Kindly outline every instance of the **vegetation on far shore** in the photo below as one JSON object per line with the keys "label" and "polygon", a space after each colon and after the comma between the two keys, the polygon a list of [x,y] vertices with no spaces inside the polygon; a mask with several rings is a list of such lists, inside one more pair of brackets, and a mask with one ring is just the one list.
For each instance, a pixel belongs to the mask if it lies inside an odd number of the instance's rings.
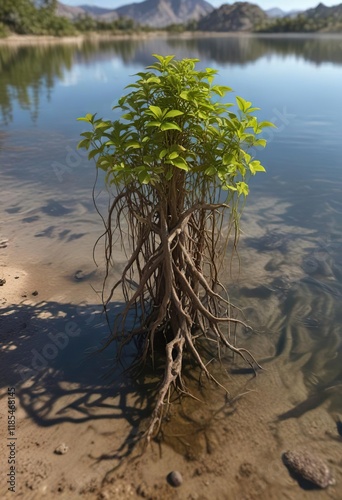
{"label": "vegetation on far shore", "polygon": [[[2,0],[0,6],[0,38],[9,36],[10,34],[31,35],[73,36],[86,33],[109,33],[113,34],[124,33],[130,34],[140,32],[156,31],[156,28],[140,25],[132,19],[123,17],[113,20],[107,21],[90,16],[80,16],[73,20],[57,15],[57,0],[6,0]],[[291,33],[338,32],[342,32],[342,9],[340,5],[330,9],[323,5],[292,17],[287,17],[272,19],[266,19],[253,24],[250,31],[258,33],[262,32],[273,33]],[[183,24],[172,24],[159,30],[175,33],[180,33],[186,31],[195,31],[201,28],[201,23],[193,20]],[[219,31],[230,31],[228,23],[226,28],[225,21]],[[254,6],[247,3],[243,4],[245,11]],[[208,31],[217,31],[213,25]]]}
{"label": "vegetation on far shore", "polygon": [[138,28],[133,20],[126,18],[121,18],[108,22],[97,20],[89,16],[79,18],[73,21],[61,16],[56,15],[57,0],[16,0],[15,3],[11,0],[2,0],[0,7],[0,37],[5,37],[11,34],[30,35],[74,36],[86,32],[130,32]]}

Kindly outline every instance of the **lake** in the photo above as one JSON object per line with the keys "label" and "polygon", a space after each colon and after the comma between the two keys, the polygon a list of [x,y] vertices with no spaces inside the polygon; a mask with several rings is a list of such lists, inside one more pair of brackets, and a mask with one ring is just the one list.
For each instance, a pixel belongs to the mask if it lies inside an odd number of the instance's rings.
{"label": "lake", "polygon": [[[342,414],[342,129],[342,37],[337,35],[308,36],[274,36],[160,37],[137,40],[87,41],[68,44],[0,45],[0,174],[1,196],[0,251],[7,262],[40,272],[53,283],[56,276],[62,277],[66,286],[79,270],[92,276],[97,287],[100,282],[92,262],[92,247],[102,230],[101,222],[92,202],[92,190],[95,177],[94,164],[86,159],[84,153],[76,149],[80,133],[87,129],[75,118],[96,112],[105,118],[118,117],[112,109],[128,84],[134,81],[133,75],[152,62],[152,53],[198,58],[200,67],[213,67],[218,70],[217,82],[232,87],[234,92],[228,95],[233,101],[238,94],[261,108],[258,117],[275,123],[277,127],[263,133],[268,142],[266,149],[257,153],[268,171],[251,179],[250,192],[241,222],[240,256],[241,260],[240,274],[228,279],[235,300],[256,332],[256,337],[246,339],[254,354],[277,380],[279,391],[279,421],[308,419],[306,429],[312,424],[311,415],[322,406],[331,423],[329,433]],[[315,447],[319,450],[330,448],[328,431],[318,428],[323,441]],[[106,190],[98,187],[96,193],[100,206],[106,207]],[[283,408],[280,400],[285,390],[290,406]]]}

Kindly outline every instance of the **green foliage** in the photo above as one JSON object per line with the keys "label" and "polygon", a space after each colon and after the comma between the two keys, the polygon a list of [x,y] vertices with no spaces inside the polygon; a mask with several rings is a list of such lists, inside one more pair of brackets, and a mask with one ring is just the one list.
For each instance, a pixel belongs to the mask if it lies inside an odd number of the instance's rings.
{"label": "green foliage", "polygon": [[247,179],[249,175],[265,170],[259,161],[255,161],[247,151],[252,147],[259,146],[264,147],[267,142],[259,137],[263,129],[274,125],[268,122],[259,122],[253,113],[258,109],[241,97],[236,97],[237,111],[232,111],[233,104],[222,102],[221,98],[232,90],[228,87],[214,84],[214,78],[217,72],[213,69],[195,70],[197,59],[174,60],[173,56],[166,57],[155,55],[156,62],[145,71],[137,74],[139,80],[128,86],[132,91],[120,99],[117,107],[125,112],[118,121],[104,120],[91,114],[79,119],[92,125],[92,131],[82,133],[83,139],[78,145],[89,150],[89,158],[96,158],[97,167],[106,171],[108,184],[127,185],[131,183],[149,184],[157,189],[170,181],[177,171],[182,170],[189,176],[203,177],[205,181],[230,192],[236,192],[240,195],[248,195]]}
{"label": "green foliage", "polygon": [[342,14],[337,15],[337,14],[324,17],[314,16],[309,16],[305,14],[299,14],[294,17],[287,17],[270,20],[258,26],[255,31],[259,32],[282,33],[293,33],[330,32],[342,32]]}
{"label": "green foliage", "polygon": [[57,0],[15,0],[1,0],[0,7],[0,23],[2,23],[12,32],[25,35],[31,34],[34,35],[53,35],[57,36],[72,35],[77,34],[72,24],[68,19],[56,16],[55,11],[57,4]]}
{"label": "green foliage", "polygon": [[92,32],[110,31],[114,32],[119,31],[129,31],[137,28],[135,21],[129,18],[124,17],[111,21],[107,21],[96,19],[92,17],[87,15],[88,16],[81,16],[73,23],[76,29],[81,32]]}
{"label": "green foliage", "polygon": [[9,31],[7,27],[8,26],[5,26],[1,21],[0,23],[0,38],[3,38],[8,36],[9,35]]}

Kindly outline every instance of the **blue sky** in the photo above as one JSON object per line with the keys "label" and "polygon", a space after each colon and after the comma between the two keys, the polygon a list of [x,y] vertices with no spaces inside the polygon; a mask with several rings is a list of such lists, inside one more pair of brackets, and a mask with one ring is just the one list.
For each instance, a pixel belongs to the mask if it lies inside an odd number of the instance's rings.
{"label": "blue sky", "polygon": [[[296,10],[304,10],[318,5],[319,0],[250,0],[250,2],[258,5],[265,10],[274,7],[278,7],[285,11]],[[114,9],[122,5],[140,1],[141,0],[60,0],[65,4],[74,6],[83,4],[94,5],[107,8],[112,8]],[[337,5],[342,2],[342,0],[323,0],[323,3],[327,6]],[[225,3],[234,3],[232,2],[224,2],[224,0],[208,0],[212,5],[217,7]]]}

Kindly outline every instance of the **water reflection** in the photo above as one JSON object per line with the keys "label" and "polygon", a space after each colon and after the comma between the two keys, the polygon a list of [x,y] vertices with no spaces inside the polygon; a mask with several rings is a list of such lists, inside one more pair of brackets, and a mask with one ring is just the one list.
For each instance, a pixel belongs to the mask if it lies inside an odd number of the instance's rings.
{"label": "water reflection", "polygon": [[33,122],[37,119],[39,108],[40,93],[44,90],[48,98],[54,85],[56,78],[61,78],[65,69],[71,67],[73,62],[72,53],[73,51],[71,46],[59,45],[52,47],[43,45],[14,47],[5,45],[0,47],[0,108],[5,123],[13,119],[13,108],[15,101],[19,104],[21,108],[30,110]]}
{"label": "water reflection", "polygon": [[151,63],[151,54],[157,52],[163,54],[175,53],[177,57],[195,57],[210,63],[226,64],[243,66],[247,64],[272,55],[293,56],[318,64],[329,62],[338,65],[342,63],[342,36],[317,36],[289,37],[283,38],[271,36],[211,37],[200,38],[196,36],[189,38],[159,38],[136,40],[111,40],[95,41],[87,40],[81,43],[25,46],[0,45],[0,110],[5,123],[9,123],[13,118],[13,108],[16,102],[23,109],[29,110],[33,121],[37,120],[39,109],[39,102],[43,94],[49,99],[51,91],[57,81],[63,81],[66,72],[78,65],[85,67],[119,58],[120,64],[145,66]]}

